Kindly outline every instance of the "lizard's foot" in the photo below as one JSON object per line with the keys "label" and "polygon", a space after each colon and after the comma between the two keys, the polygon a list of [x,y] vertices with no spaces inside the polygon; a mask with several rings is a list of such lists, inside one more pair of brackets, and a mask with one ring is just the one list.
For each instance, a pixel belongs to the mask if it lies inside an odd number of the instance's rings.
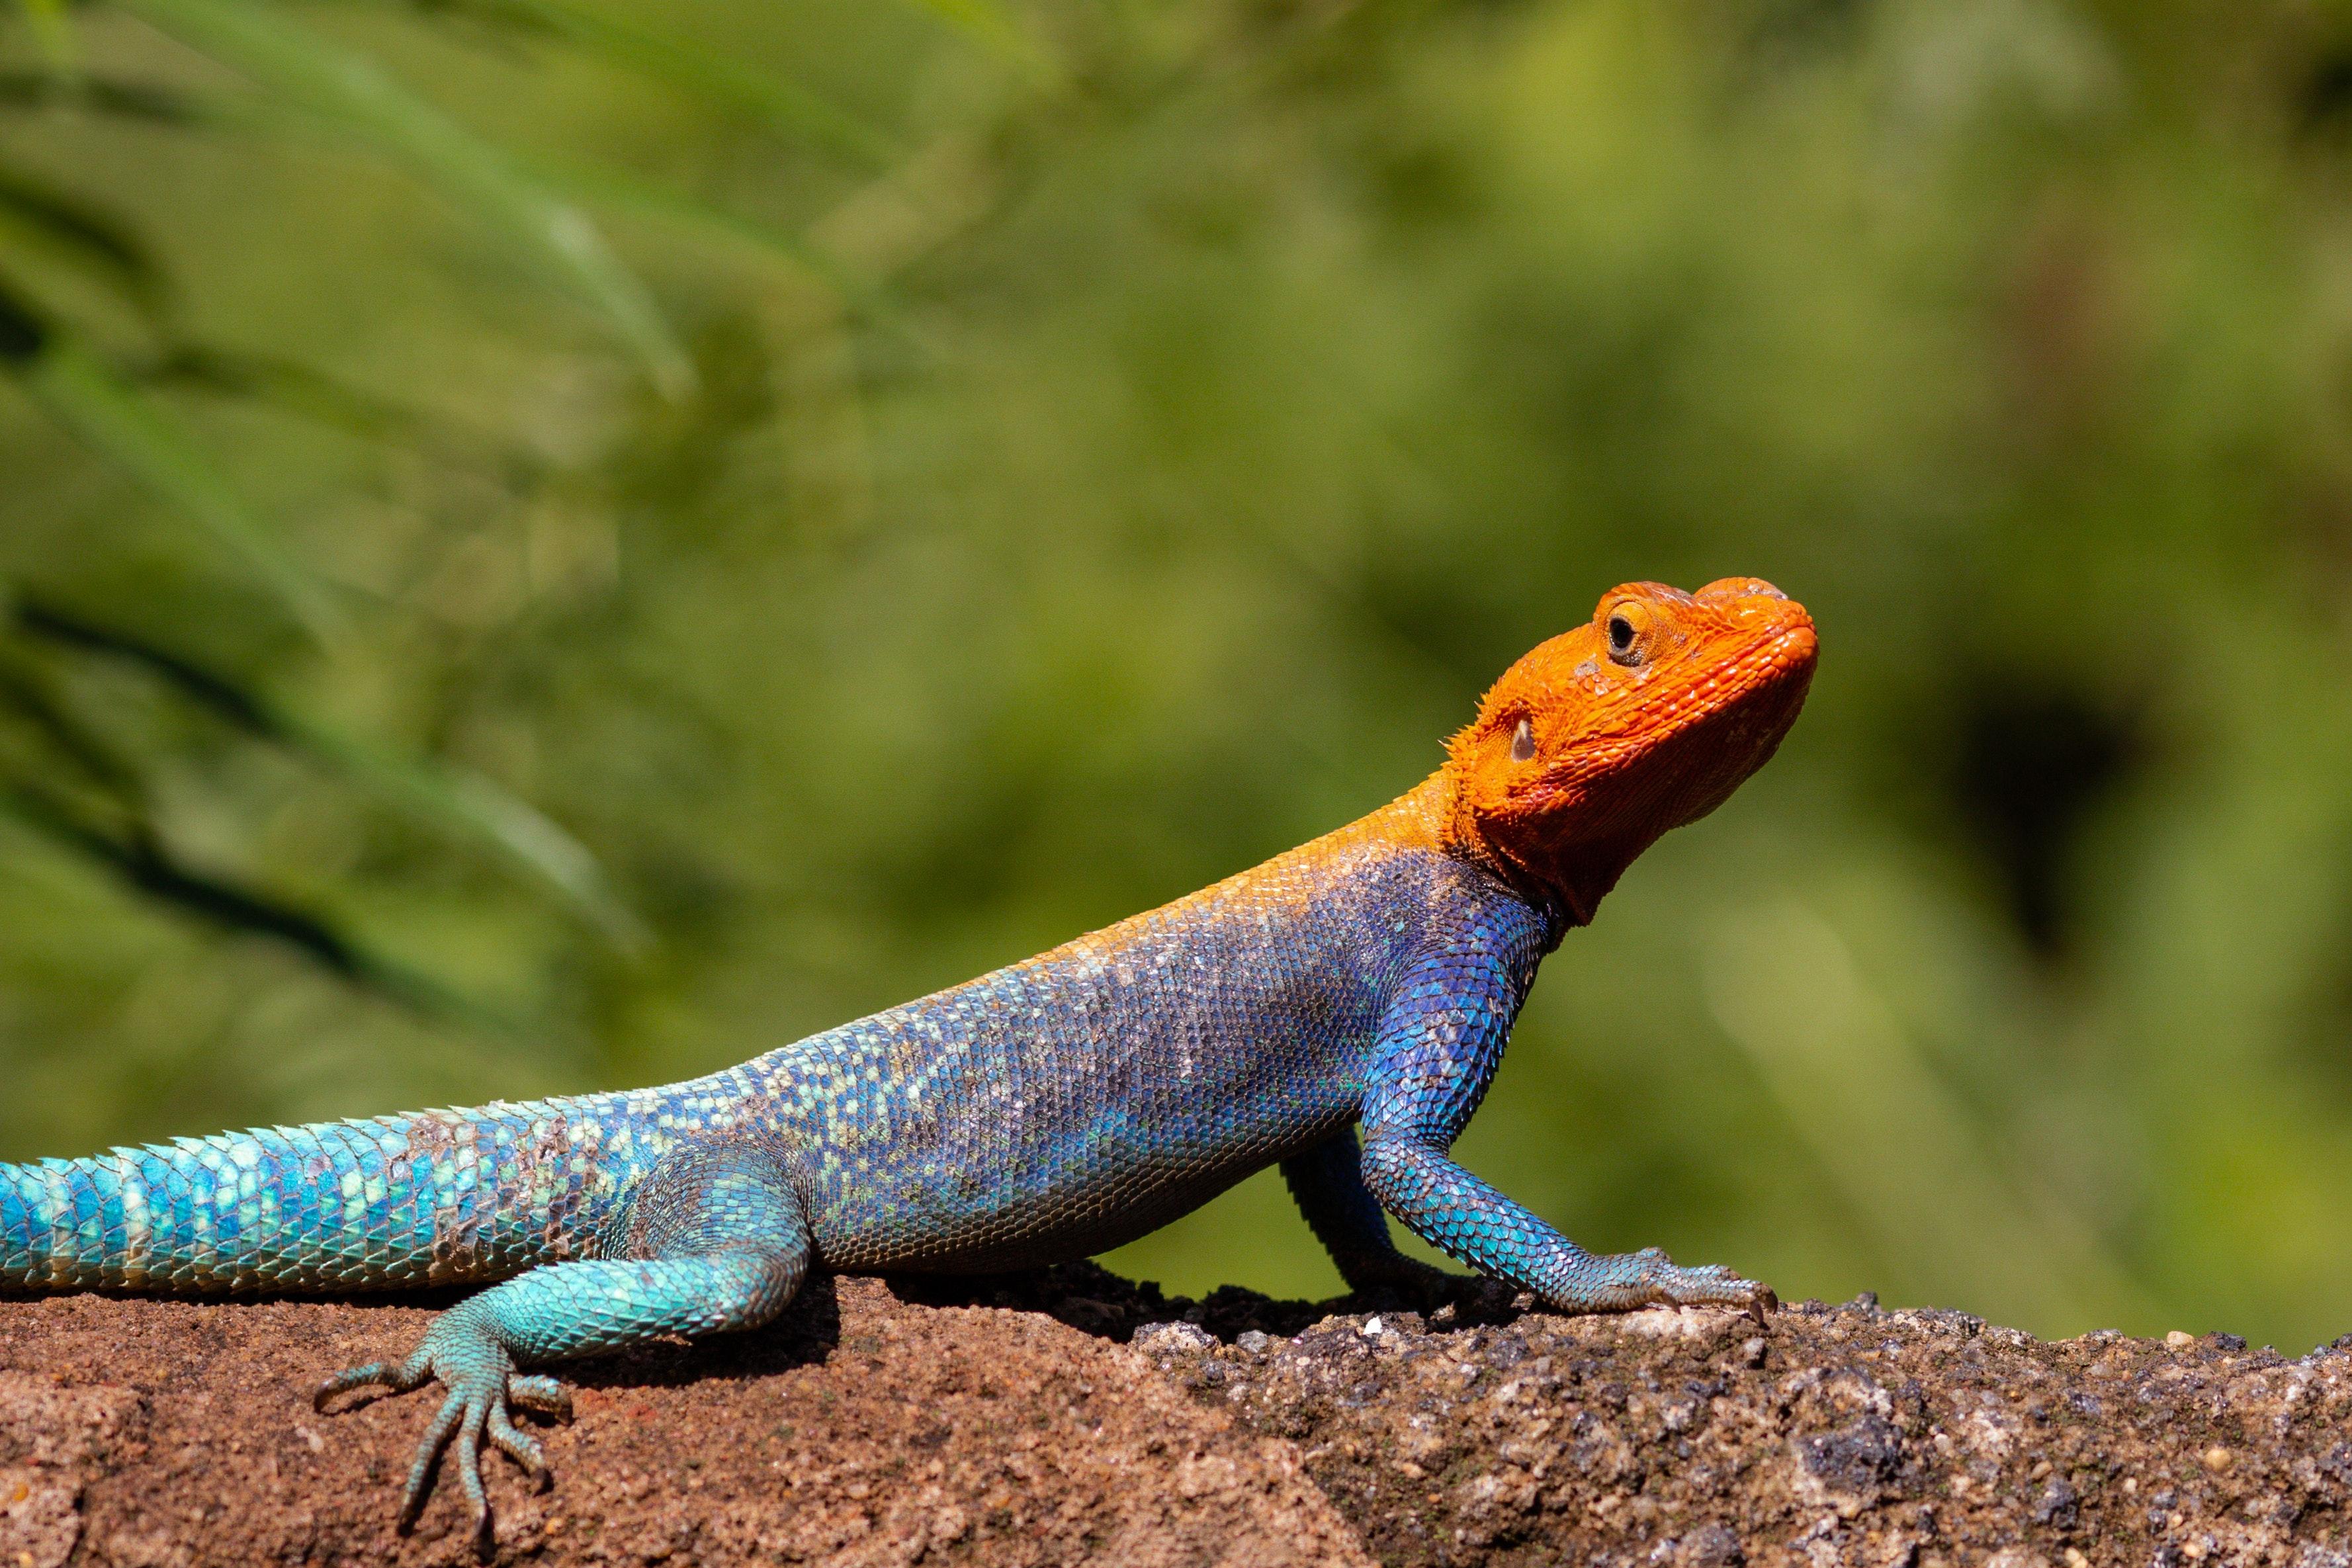
{"label": "lizard's foot", "polygon": [[437,1378],[449,1393],[424,1436],[408,1476],[397,1523],[401,1534],[411,1531],[431,1491],[441,1459],[454,1439],[459,1484],[475,1514],[476,1549],[487,1557],[494,1544],[492,1518],[479,1468],[483,1442],[509,1456],[542,1490],[551,1479],[540,1443],[513,1425],[509,1407],[568,1421],[572,1414],[569,1396],[552,1377],[519,1373],[509,1352],[478,1319],[457,1308],[435,1321],[415,1352],[401,1363],[376,1363],[350,1369],[327,1379],[313,1394],[314,1407],[323,1411],[335,1395],[354,1389],[378,1385],[395,1394],[411,1392]]}
{"label": "lizard's foot", "polygon": [[1626,1311],[1654,1305],[1723,1306],[1748,1312],[1762,1326],[1767,1313],[1778,1307],[1777,1298],[1769,1286],[1741,1278],[1725,1266],[1712,1265],[1685,1268],[1675,1264],[1658,1248],[1646,1248],[1633,1254],[1591,1258],[1583,1280],[1571,1277],[1567,1289],[1543,1292],[1553,1305],[1579,1311]]}

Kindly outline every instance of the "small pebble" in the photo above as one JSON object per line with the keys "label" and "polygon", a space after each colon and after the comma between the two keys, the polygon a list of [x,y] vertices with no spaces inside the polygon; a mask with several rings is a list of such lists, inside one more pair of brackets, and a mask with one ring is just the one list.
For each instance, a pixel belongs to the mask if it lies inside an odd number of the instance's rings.
{"label": "small pebble", "polygon": [[1253,1329],[1245,1331],[1237,1336],[1235,1343],[1244,1352],[1252,1354],[1264,1353],[1270,1342],[1270,1337],[1263,1331]]}
{"label": "small pebble", "polygon": [[1133,1343],[1149,1353],[1168,1354],[1199,1353],[1213,1348],[1215,1342],[1204,1330],[1192,1323],[1180,1321],[1145,1324],[1135,1332]]}
{"label": "small pebble", "polygon": [[2176,1350],[2185,1349],[2194,1344],[2196,1337],[2183,1331],[2174,1330],[2165,1335],[2165,1342],[2168,1347]]}
{"label": "small pebble", "polygon": [[2233,1462],[2234,1455],[2231,1449],[2223,1446],[2216,1445],[2206,1449],[2201,1456],[2201,1463],[2209,1471],[2218,1474],[2229,1468]]}

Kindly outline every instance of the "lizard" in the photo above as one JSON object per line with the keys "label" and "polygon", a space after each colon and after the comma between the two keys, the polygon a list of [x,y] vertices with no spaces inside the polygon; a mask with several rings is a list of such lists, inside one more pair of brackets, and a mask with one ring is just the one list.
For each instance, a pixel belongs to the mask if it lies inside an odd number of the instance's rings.
{"label": "lizard", "polygon": [[436,1286],[488,1286],[436,1315],[406,1358],[340,1371],[316,1390],[320,1410],[349,1391],[445,1388],[405,1480],[396,1528],[412,1530],[449,1453],[482,1550],[495,1542],[481,1460],[491,1448],[548,1485],[544,1448],[515,1412],[567,1418],[569,1395],[543,1366],[651,1340],[757,1328],[781,1312],[811,1271],[987,1273],[1090,1257],[1148,1233],[1271,1163],[1353,1291],[1453,1279],[1395,1247],[1386,1216],[1458,1260],[1570,1313],[1706,1303],[1765,1312],[1773,1293],[1722,1266],[1678,1267],[1659,1250],[1594,1255],[1450,1159],[1449,1149],[1484,1097],[1540,963],[1662,833],[1709,813],[1773,753],[1805,700],[1818,648],[1809,613],[1764,581],[1734,577],[1690,593],[1641,582],[1605,594],[1590,620],[1540,644],[1504,672],[1423,782],[1354,823],[1192,894],[977,979],[774,1049],[738,1067],[666,1087],[257,1130],[0,1167],[0,1289],[106,1289],[177,1296],[351,1293]]}

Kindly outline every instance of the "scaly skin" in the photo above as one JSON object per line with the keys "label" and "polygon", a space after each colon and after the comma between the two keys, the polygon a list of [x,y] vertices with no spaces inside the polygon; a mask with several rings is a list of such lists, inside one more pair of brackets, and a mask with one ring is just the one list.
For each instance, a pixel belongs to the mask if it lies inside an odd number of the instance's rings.
{"label": "scaly skin", "polygon": [[1571,1312],[1668,1302],[1765,1307],[1770,1292],[1720,1268],[1677,1268],[1658,1252],[1592,1256],[1447,1158],[1489,1082],[1539,962],[1657,836],[1711,809],[1769,756],[1800,709],[1815,659],[1811,620],[1769,585],[1739,578],[1688,595],[1647,583],[1613,589],[1588,624],[1537,647],[1501,678],[1431,779],[1360,821],[1193,895],[980,979],[787,1046],[711,1077],[658,1089],[246,1132],[0,1168],[0,1287],[123,1288],[161,1293],[353,1292],[453,1282],[492,1286],[439,1316],[406,1362],[343,1372],[318,1397],[374,1384],[404,1392],[437,1378],[447,1392],[411,1472],[399,1522],[414,1522],[448,1445],[483,1543],[491,1529],[478,1464],[486,1442],[544,1479],[542,1456],[509,1410],[563,1411],[561,1387],[521,1368],[611,1351],[666,1332],[702,1334],[763,1324],[790,1300],[808,1269],[987,1271],[1087,1257],[1142,1235],[1275,1162],[1351,1288],[1426,1283],[1431,1272],[1395,1251],[1384,1214],[1453,1256]]}

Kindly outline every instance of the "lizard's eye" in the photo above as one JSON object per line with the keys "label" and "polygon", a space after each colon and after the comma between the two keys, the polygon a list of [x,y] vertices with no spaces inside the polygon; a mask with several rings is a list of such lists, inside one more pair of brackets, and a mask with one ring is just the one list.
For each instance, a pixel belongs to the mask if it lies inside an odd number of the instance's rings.
{"label": "lizard's eye", "polygon": [[1637,628],[1628,614],[1622,610],[1608,616],[1606,627],[1610,656],[1614,662],[1629,666],[1641,663],[1641,655],[1636,647]]}
{"label": "lizard's eye", "polygon": [[1517,763],[1524,763],[1533,759],[1536,753],[1529,719],[1523,717],[1518,721],[1513,734],[1510,752],[1511,760]]}

